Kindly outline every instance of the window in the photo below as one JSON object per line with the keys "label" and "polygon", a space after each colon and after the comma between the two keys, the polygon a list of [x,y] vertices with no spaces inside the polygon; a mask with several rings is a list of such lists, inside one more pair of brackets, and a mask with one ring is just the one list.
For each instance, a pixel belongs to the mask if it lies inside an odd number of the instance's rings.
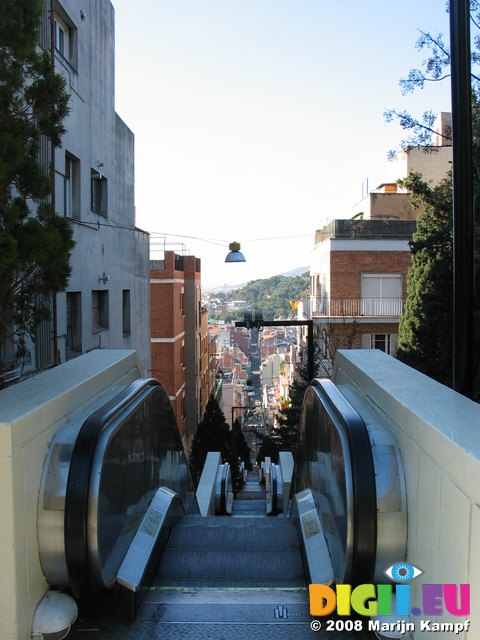
{"label": "window", "polygon": [[68,41],[68,29],[61,23],[57,20],[55,20],[55,46],[58,51],[65,57],[65,42]]}
{"label": "window", "polygon": [[131,331],[130,326],[130,290],[126,289],[123,292],[123,335],[129,335]]}
{"label": "window", "polygon": [[92,331],[94,332],[98,331],[109,328],[109,304],[108,291],[102,290],[94,290],[92,293]]}
{"label": "window", "polygon": [[64,201],[64,212],[66,217],[76,219],[80,219],[80,213],[81,209],[80,202],[80,161],[72,155],[67,152],[65,154],[65,178]]}
{"label": "window", "polygon": [[392,316],[401,315],[402,311],[402,274],[362,274],[361,279],[362,315],[379,315]]}
{"label": "window", "polygon": [[76,71],[78,63],[78,34],[77,29],[65,10],[58,1],[55,4],[55,49]]}
{"label": "window", "polygon": [[185,316],[185,298],[184,289],[183,286],[180,295],[180,308],[182,316]]}
{"label": "window", "polygon": [[378,349],[390,355],[395,355],[397,350],[398,342],[398,334],[362,334],[362,349]]}
{"label": "window", "polygon": [[81,292],[67,292],[66,299],[67,329],[67,353],[82,353],[82,333]]}
{"label": "window", "polygon": [[107,186],[108,182],[107,179],[98,172],[91,168],[91,211],[107,218],[108,210],[108,193]]}

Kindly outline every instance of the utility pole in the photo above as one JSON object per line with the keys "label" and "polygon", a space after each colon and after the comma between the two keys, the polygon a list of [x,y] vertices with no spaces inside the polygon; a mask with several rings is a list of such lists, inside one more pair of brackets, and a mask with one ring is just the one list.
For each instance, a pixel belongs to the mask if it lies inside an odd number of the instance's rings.
{"label": "utility pole", "polygon": [[454,292],[453,383],[454,390],[468,397],[472,397],[474,324],[474,230],[473,189],[471,71],[470,40],[470,0],[450,0],[451,75],[452,110],[453,182]]}

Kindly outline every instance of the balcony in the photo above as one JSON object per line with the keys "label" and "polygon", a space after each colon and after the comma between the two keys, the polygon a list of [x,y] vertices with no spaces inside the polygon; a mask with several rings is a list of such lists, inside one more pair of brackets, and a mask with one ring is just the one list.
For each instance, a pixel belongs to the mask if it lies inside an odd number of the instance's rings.
{"label": "balcony", "polygon": [[364,298],[360,300],[323,298],[312,296],[303,302],[305,306],[304,311],[311,317],[324,317],[345,318],[368,317],[387,317],[392,318],[401,316],[404,308],[404,299],[400,298]]}

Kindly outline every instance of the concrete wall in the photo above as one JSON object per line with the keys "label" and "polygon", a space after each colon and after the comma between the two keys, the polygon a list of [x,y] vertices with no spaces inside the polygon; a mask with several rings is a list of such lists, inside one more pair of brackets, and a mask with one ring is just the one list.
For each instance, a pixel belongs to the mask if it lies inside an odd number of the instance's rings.
{"label": "concrete wall", "polygon": [[409,149],[408,153],[403,152],[398,154],[396,158],[388,163],[385,174],[387,182],[395,182],[396,180],[405,178],[410,171],[421,173],[425,180],[432,179],[434,185],[439,183],[445,176],[448,171],[451,167],[452,155],[452,146],[439,146],[431,153],[425,153],[422,148],[413,148]]}
{"label": "concrete wall", "polygon": [[[413,606],[421,606],[422,601],[420,587],[421,583],[469,583],[471,587],[471,633],[467,636],[464,631],[455,638],[480,638],[480,611],[476,605],[480,600],[480,477],[480,405],[439,384],[379,351],[353,350],[339,352],[336,359],[333,380],[343,390],[351,390],[362,395],[372,407],[385,416],[398,441],[405,469],[408,510],[408,562],[422,569],[425,573],[413,582]],[[432,632],[427,637],[434,639],[452,637],[452,633]],[[450,616],[446,611],[437,622],[450,622],[464,620]],[[415,638],[423,637],[416,618]]]}
{"label": "concrete wall", "polygon": [[362,213],[365,220],[374,218],[387,219],[415,220],[419,210],[414,210],[411,203],[409,193],[373,191],[360,201],[353,206],[351,212],[352,216]]}
{"label": "concrete wall", "polygon": [[[71,218],[76,245],[71,257],[72,273],[67,292],[80,295],[81,344],[72,352],[67,349],[67,294],[58,295],[58,347],[61,363],[76,355],[96,349],[136,349],[144,371],[150,370],[150,346],[149,235],[135,227],[134,176],[134,134],[115,112],[115,37],[114,8],[109,0],[88,1],[81,8],[75,0],[60,0],[56,5],[56,17],[63,19],[76,43],[75,63],[66,51],[64,56],[57,49],[55,58],[56,71],[64,76],[70,97],[70,113],[65,122],[66,133],[55,155],[55,188],[57,213]],[[105,216],[91,210],[91,170],[99,172],[108,183],[108,206]],[[92,327],[92,291],[107,291],[109,310],[108,327]],[[78,165],[76,211],[70,211],[68,205],[67,153]],[[130,330],[123,331],[123,291],[130,291]],[[110,279],[105,282],[98,280],[105,273]],[[82,20],[80,9],[86,14]]]}
{"label": "concrete wall", "polygon": [[2,579],[0,583],[0,638],[11,640],[28,640],[31,634],[33,617],[37,605],[48,590],[39,561],[37,537],[37,506],[42,469],[49,445],[56,431],[65,423],[74,420],[91,406],[91,412],[141,375],[136,352],[101,350],[85,355],[63,365],[47,371],[0,392],[0,503],[3,507],[0,522],[0,546],[2,550]]}

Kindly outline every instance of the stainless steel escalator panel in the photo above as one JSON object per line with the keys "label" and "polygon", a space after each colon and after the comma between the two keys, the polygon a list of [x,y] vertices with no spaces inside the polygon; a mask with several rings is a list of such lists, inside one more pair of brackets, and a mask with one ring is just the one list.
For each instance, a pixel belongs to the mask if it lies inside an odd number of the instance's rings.
{"label": "stainless steel escalator panel", "polygon": [[157,381],[143,379],[135,382],[94,412],[80,425],[67,425],[64,433],[54,441],[45,463],[39,507],[39,547],[41,563],[47,581],[56,586],[69,586],[77,598],[97,599],[114,587],[117,571],[151,499],[160,486],[165,486],[179,495],[184,502],[187,513],[198,513],[194,492],[174,414],[167,394]]}
{"label": "stainless steel escalator panel", "polygon": [[330,380],[315,380],[306,392],[301,420],[299,453],[297,457],[296,492],[311,487],[328,545],[337,582],[349,584],[368,583],[373,579],[375,563],[377,528],[375,472],[369,436],[363,420]]}

